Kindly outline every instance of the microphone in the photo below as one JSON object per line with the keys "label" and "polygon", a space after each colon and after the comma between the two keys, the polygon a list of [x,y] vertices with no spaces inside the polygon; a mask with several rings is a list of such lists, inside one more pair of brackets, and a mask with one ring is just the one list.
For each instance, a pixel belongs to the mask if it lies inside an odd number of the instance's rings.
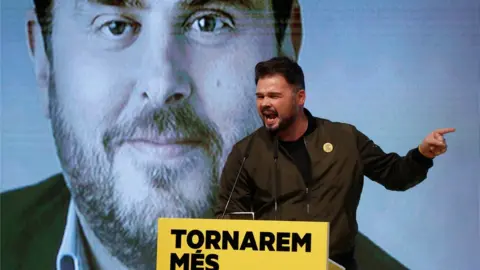
{"label": "microphone", "polygon": [[249,156],[250,151],[252,144],[254,136],[252,136],[249,141],[247,145],[245,153],[241,163],[241,165],[235,179],[234,183],[230,192],[229,197],[226,203],[224,210],[222,214],[221,219],[223,219],[226,213],[227,209],[232,197],[234,189],[235,189],[237,183],[241,172],[244,166],[245,162]]}
{"label": "microphone", "polygon": [[279,141],[278,136],[275,136],[274,141],[274,148],[273,152],[274,164],[274,171],[273,182],[274,202],[275,220],[277,220],[278,205],[277,200],[277,196],[278,180],[277,182],[278,174],[278,162],[277,164],[278,157]]}

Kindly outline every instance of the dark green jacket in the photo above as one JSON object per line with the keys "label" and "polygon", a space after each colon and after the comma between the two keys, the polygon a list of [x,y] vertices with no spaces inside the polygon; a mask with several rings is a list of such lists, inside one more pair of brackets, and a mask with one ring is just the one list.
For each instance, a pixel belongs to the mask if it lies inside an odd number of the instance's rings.
{"label": "dark green jacket", "polygon": [[[60,247],[66,223],[66,219],[70,198],[70,194],[66,186],[62,175],[58,174],[36,185],[7,192],[0,195],[1,217],[1,246],[0,269],[5,270],[54,270],[57,253]],[[359,260],[364,269],[406,269],[363,235],[359,234],[357,245],[359,249]]]}
{"label": "dark green jacket", "polygon": [[[229,197],[232,195],[226,212],[243,212],[254,211],[256,219],[271,220],[326,221],[330,223],[330,257],[341,256],[352,253],[354,249],[360,252],[360,248],[355,248],[355,241],[358,231],[356,216],[365,176],[379,183],[389,190],[405,191],[426,179],[428,170],[433,164],[432,160],[421,155],[416,147],[403,157],[395,153],[386,153],[371,140],[352,125],[330,121],[312,116],[309,111],[305,109],[309,122],[309,130],[303,139],[311,161],[311,179],[304,179],[292,158],[265,127],[260,128],[234,145],[228,157],[221,176],[217,204],[214,211],[217,217],[222,215]],[[241,171],[240,167],[247,152],[248,156]],[[238,175],[238,180],[234,189],[232,188]],[[275,211],[275,202],[279,206]]]}

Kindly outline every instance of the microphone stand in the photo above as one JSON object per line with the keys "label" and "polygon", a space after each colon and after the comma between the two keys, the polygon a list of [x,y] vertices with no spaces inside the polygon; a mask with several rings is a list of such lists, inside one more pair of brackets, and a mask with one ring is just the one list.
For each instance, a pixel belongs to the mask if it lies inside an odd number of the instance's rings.
{"label": "microphone stand", "polygon": [[273,156],[274,160],[274,169],[273,182],[274,202],[274,206],[275,220],[277,220],[278,204],[277,200],[278,192],[278,171],[278,157],[279,141],[278,136],[275,136],[274,143],[274,152]]}
{"label": "microphone stand", "polygon": [[241,165],[236,176],[234,183],[230,192],[229,197],[226,203],[224,210],[222,214],[221,219],[223,219],[226,213],[228,206],[230,202],[237,183],[241,173],[244,166],[245,162],[249,156],[250,151],[252,144],[254,136],[252,136],[249,141],[246,148],[245,154],[242,160]]}

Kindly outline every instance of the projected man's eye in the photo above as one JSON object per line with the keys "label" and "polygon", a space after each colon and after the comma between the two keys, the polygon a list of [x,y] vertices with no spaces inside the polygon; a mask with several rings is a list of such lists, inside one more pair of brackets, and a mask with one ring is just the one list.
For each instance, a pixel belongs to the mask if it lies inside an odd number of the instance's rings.
{"label": "projected man's eye", "polygon": [[212,32],[224,29],[225,28],[230,28],[230,25],[225,22],[222,18],[216,17],[212,15],[208,15],[198,19],[193,23],[192,28],[194,30],[205,32]]}
{"label": "projected man's eye", "polygon": [[230,33],[235,30],[235,21],[227,14],[222,12],[212,11],[201,11],[195,13],[189,17],[184,25],[184,33],[186,37],[199,43],[205,45],[215,45],[226,41],[231,36]]}
{"label": "projected man's eye", "polygon": [[107,31],[113,35],[116,36],[120,35],[131,29],[131,26],[126,23],[127,22],[117,21],[112,21],[105,25],[105,31]]}
{"label": "projected man's eye", "polygon": [[93,37],[97,38],[95,41],[95,46],[99,46],[105,49],[112,50],[120,50],[125,48],[131,45],[135,41],[137,37],[140,32],[141,26],[138,22],[122,16],[116,15],[103,15],[95,19],[92,24],[94,33]]}
{"label": "projected man's eye", "polygon": [[101,31],[106,37],[117,38],[128,36],[134,34],[138,26],[135,24],[131,22],[124,21],[118,20],[114,20],[104,23],[100,28]]}

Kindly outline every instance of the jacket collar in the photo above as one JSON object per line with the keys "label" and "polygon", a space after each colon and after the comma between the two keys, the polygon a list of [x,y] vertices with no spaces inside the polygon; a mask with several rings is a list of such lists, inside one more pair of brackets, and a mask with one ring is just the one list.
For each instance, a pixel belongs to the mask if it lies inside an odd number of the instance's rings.
{"label": "jacket collar", "polygon": [[304,135],[304,136],[308,136],[310,134],[314,132],[317,127],[318,123],[317,124],[317,119],[312,115],[310,111],[304,108],[304,112],[306,115],[308,119],[308,127],[306,132]]}

